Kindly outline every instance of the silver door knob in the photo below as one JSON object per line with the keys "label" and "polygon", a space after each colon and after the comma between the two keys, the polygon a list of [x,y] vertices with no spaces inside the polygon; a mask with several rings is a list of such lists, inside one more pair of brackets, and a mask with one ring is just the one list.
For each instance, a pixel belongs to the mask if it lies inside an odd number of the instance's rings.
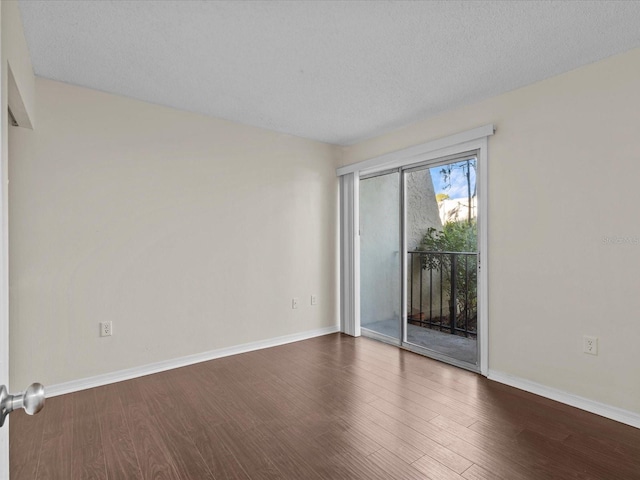
{"label": "silver door knob", "polygon": [[35,415],[43,409],[45,402],[45,390],[43,385],[39,383],[34,383],[26,389],[24,393],[12,395],[8,393],[4,385],[0,386],[0,427],[3,425],[8,414],[17,409],[23,408],[28,415]]}

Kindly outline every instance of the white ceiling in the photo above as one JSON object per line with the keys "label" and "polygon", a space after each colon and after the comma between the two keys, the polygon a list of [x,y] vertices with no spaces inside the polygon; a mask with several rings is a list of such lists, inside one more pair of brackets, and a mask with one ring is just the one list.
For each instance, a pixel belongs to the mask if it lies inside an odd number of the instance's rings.
{"label": "white ceiling", "polygon": [[453,108],[508,91],[633,48],[640,47],[640,1],[518,1],[217,1],[65,1],[19,0],[26,34],[36,75],[335,144],[351,144]]}

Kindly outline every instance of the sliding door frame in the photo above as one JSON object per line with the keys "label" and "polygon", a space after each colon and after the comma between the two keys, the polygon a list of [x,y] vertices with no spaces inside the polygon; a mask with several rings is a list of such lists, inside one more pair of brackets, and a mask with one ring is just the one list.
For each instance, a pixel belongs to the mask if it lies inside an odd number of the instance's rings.
{"label": "sliding door frame", "polygon": [[[427,164],[441,158],[477,150],[478,224],[478,335],[479,363],[476,369],[484,376],[488,375],[489,365],[488,269],[488,137],[494,134],[495,128],[492,124],[467,131],[342,167],[337,169],[337,174],[341,179],[341,274],[348,270],[352,275],[341,275],[341,306],[347,304],[351,307],[345,316],[345,309],[341,309],[341,331],[354,336],[360,336],[360,308],[355,304],[360,298],[359,257],[359,202],[357,197],[359,179],[371,174],[423,164]],[[403,348],[412,349],[406,341],[406,255],[402,256],[402,330],[401,339]],[[404,231],[405,223],[404,212],[401,218],[402,240],[401,244],[402,252],[406,251],[406,235]],[[442,356],[442,360],[469,369],[468,365],[459,365],[449,357]],[[404,175],[401,175],[401,197],[404,193]],[[342,251],[345,245],[349,248],[350,252]]]}
{"label": "sliding door frame", "polygon": [[[402,281],[403,303],[404,309],[402,323],[402,340],[401,347],[414,352],[475,372],[480,372],[482,334],[480,330],[481,321],[478,322],[477,341],[478,346],[475,364],[463,361],[449,355],[443,354],[426,346],[410,343],[407,338],[408,322],[408,293],[407,277],[408,267],[407,262],[408,258],[407,222],[407,215],[408,207],[405,203],[403,195],[402,204],[402,246],[403,258]],[[431,169],[472,158],[476,158],[476,169],[479,169],[480,150],[477,149],[446,156],[439,156],[430,160],[408,165],[400,169],[402,186],[404,189],[406,184],[406,174]],[[485,200],[480,196],[480,189],[477,187],[478,209]],[[478,305],[480,304],[480,278],[478,274]],[[478,237],[477,251],[480,251],[480,242]],[[476,186],[480,182],[476,174]],[[478,306],[478,319],[480,320],[480,310]],[[406,188],[402,193],[406,195]]]}

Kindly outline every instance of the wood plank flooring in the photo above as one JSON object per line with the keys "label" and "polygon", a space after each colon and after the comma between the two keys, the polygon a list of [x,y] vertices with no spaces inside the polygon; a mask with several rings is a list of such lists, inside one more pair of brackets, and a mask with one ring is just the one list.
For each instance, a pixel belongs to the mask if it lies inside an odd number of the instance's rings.
{"label": "wood plank flooring", "polygon": [[11,480],[70,479],[296,479],[416,479],[451,480],[640,479],[640,430],[490,381],[483,377],[365,338],[336,334],[221,359],[50,399],[42,413],[31,418],[18,411],[11,416],[10,444]]}

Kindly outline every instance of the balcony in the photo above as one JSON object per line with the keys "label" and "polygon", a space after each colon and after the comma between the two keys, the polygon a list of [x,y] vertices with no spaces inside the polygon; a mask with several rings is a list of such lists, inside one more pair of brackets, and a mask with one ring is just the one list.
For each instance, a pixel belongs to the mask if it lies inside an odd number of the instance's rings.
{"label": "balcony", "polygon": [[407,341],[469,363],[476,363],[477,357],[477,252],[458,252],[413,250],[408,252],[407,333]]}

